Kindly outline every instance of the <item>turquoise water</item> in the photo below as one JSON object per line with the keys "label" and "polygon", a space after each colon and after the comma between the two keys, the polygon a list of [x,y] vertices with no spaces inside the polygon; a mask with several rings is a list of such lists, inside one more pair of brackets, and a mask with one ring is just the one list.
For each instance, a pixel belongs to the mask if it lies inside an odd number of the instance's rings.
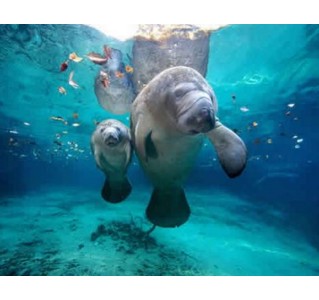
{"label": "turquoise water", "polygon": [[[235,179],[227,178],[220,166],[213,148],[206,142],[184,187],[193,213],[187,223],[176,229],[157,228],[148,235],[144,233],[153,226],[144,215],[152,189],[135,156],[127,173],[134,189],[126,201],[118,204],[106,203],[99,194],[105,177],[96,167],[90,148],[90,138],[96,122],[112,117],[120,120],[129,126],[129,114],[115,116],[100,108],[94,93],[94,80],[99,68],[84,56],[91,51],[100,52],[104,44],[122,51],[125,65],[130,63],[133,41],[120,42],[89,27],[78,25],[0,25],[0,32],[0,145],[0,275],[319,275],[319,199],[316,176],[319,164],[318,154],[319,74],[319,27],[315,25],[239,25],[229,26],[211,34],[207,78],[218,99],[220,120],[240,136],[246,144],[249,152],[247,167],[241,176]],[[71,63],[67,72],[60,72],[60,65],[73,52],[84,58],[81,63]],[[79,85],[80,89],[73,89],[67,82],[70,69],[74,71],[74,79]],[[60,115],[68,124],[49,118]],[[59,86],[65,86],[67,95],[59,94]]]}

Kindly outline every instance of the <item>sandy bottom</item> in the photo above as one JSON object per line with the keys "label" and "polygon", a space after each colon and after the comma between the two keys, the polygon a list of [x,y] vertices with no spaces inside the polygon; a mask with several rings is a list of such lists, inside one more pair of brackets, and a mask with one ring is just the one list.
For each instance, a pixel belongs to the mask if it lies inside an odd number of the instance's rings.
{"label": "sandy bottom", "polygon": [[265,211],[251,205],[243,200],[216,190],[212,192],[191,190],[186,191],[192,210],[192,215],[188,222],[179,228],[173,229],[157,228],[149,234],[145,233],[153,226],[144,218],[144,211],[148,201],[150,191],[135,191],[125,202],[115,205],[104,202],[99,195],[99,191],[80,191],[76,189],[60,190],[43,190],[17,198],[9,198],[1,200],[0,213],[0,275],[319,275],[319,253],[300,234],[284,226],[285,216],[281,213],[274,211]]}

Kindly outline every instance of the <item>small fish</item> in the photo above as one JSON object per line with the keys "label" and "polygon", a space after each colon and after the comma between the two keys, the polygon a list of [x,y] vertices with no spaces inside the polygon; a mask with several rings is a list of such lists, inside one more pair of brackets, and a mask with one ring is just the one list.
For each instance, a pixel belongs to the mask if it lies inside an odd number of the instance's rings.
{"label": "small fish", "polygon": [[100,71],[100,78],[101,82],[105,89],[106,88],[110,85],[110,82],[109,77],[107,73],[103,71]]}
{"label": "small fish", "polygon": [[134,70],[133,67],[132,67],[128,65],[125,66],[125,71],[128,73],[133,73]]}
{"label": "small fish", "polygon": [[236,100],[236,96],[234,95],[232,95],[232,100]]}
{"label": "small fish", "polygon": [[300,145],[298,144],[294,146],[297,150],[298,149],[300,148]]}
{"label": "small fish", "polygon": [[87,56],[89,59],[91,61],[96,64],[102,65],[106,63],[108,60],[108,59],[104,57],[99,54],[94,52],[90,52]]}
{"label": "small fish", "polygon": [[78,63],[82,61],[84,59],[80,57],[74,52],[70,54],[69,55],[69,59],[73,61]]}
{"label": "small fish", "polygon": [[254,144],[260,144],[260,140],[261,139],[257,138],[254,140]]}
{"label": "small fish", "polygon": [[50,119],[52,120],[61,122],[65,124],[66,126],[68,124],[66,120],[63,118],[59,116],[51,116]]}
{"label": "small fish", "polygon": [[250,110],[245,106],[241,107],[240,106],[240,110],[243,112],[247,112]]}
{"label": "small fish", "polygon": [[253,124],[252,122],[253,127],[257,127],[258,125],[258,123],[254,121]]}
{"label": "small fish", "polygon": [[60,67],[60,71],[63,72],[68,68],[68,64],[70,62],[67,60],[61,64]]}
{"label": "small fish", "polygon": [[289,116],[291,113],[292,112],[288,111],[284,114],[287,116]]}
{"label": "small fish", "polygon": [[80,123],[73,123],[72,126],[75,127],[79,127],[80,125]]}
{"label": "small fish", "polygon": [[74,112],[72,115],[72,116],[74,119],[78,119],[79,115],[78,113]]}
{"label": "small fish", "polygon": [[108,59],[112,59],[112,49],[106,45],[103,46],[103,48],[105,57],[108,61]]}
{"label": "small fish", "polygon": [[64,87],[60,86],[58,89],[59,93],[64,95],[68,94],[67,93]]}
{"label": "small fish", "polygon": [[10,130],[9,133],[14,134],[18,134],[18,131],[14,130]]}
{"label": "small fish", "polygon": [[68,134],[68,131],[62,131],[63,134]]}
{"label": "small fish", "polygon": [[121,71],[116,71],[115,74],[116,77],[119,78],[123,78],[124,77],[124,73],[120,72]]}
{"label": "small fish", "polygon": [[27,122],[22,123],[26,126],[30,126],[31,124]]}
{"label": "small fish", "polygon": [[75,71],[71,71],[69,77],[68,82],[72,87],[76,89],[81,87],[73,80],[74,72]]}
{"label": "small fish", "polygon": [[54,140],[54,143],[58,145],[58,146],[62,146],[62,143],[60,141],[56,140]]}
{"label": "small fish", "polygon": [[287,105],[289,108],[292,108],[296,105],[293,103],[291,103]]}
{"label": "small fish", "polygon": [[16,142],[15,141],[13,138],[9,138],[8,145],[12,145]]}
{"label": "small fish", "polygon": [[268,138],[267,141],[268,144],[272,144],[272,139],[270,138]]}
{"label": "small fish", "polygon": [[295,135],[291,138],[295,139],[298,138],[298,137],[299,136]]}
{"label": "small fish", "polygon": [[303,139],[301,138],[299,139],[297,139],[297,143],[302,143],[303,141]]}

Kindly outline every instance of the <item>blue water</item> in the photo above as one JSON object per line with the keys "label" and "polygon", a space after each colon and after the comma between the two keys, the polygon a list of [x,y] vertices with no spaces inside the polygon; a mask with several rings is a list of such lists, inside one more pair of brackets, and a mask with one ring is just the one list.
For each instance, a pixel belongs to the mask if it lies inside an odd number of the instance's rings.
{"label": "blue water", "polygon": [[[213,148],[209,144],[205,144],[184,187],[192,210],[192,215],[187,223],[176,229],[155,228],[146,241],[142,234],[151,227],[144,214],[152,188],[134,156],[128,174],[133,186],[133,192],[125,202],[115,205],[106,203],[99,194],[105,177],[96,167],[90,148],[90,137],[95,128],[94,122],[115,117],[129,126],[129,115],[115,116],[99,107],[92,85],[99,68],[86,59],[72,67],[79,90],[66,85],[68,72],[60,72],[59,66],[74,50],[81,58],[91,51],[100,52],[102,45],[106,44],[130,56],[133,40],[122,42],[107,36],[92,28],[80,25],[0,25],[0,275],[319,275],[319,199],[317,174],[319,170],[319,137],[317,130],[319,123],[319,25],[229,25],[211,34],[207,80],[215,91],[219,106],[219,116],[223,123],[237,132],[247,145],[249,155],[246,169],[240,177],[230,180],[222,171]],[[106,231],[95,240],[92,235],[101,224]],[[51,116],[62,116],[69,125],[49,119]],[[67,95],[58,92],[58,86],[67,86]],[[77,128],[70,125],[75,122],[81,124]]]}

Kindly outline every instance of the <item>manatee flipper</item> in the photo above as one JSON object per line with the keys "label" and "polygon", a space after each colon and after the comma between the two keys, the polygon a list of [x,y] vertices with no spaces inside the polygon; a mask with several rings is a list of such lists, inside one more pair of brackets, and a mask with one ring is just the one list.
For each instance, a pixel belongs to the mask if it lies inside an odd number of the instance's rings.
{"label": "manatee flipper", "polygon": [[152,132],[151,130],[147,136],[146,135],[144,147],[145,147],[145,152],[146,156],[154,159],[158,157],[158,153],[156,148],[152,139]]}
{"label": "manatee flipper", "polygon": [[222,167],[226,173],[229,177],[233,178],[241,174],[244,169],[246,165],[247,157],[247,150],[245,145],[238,135],[237,135],[231,130],[223,125],[217,120],[215,128],[206,134],[209,139],[214,146],[217,152],[218,157]]}
{"label": "manatee flipper", "polygon": [[146,210],[146,215],[149,220],[155,225],[162,227],[176,227],[181,225],[187,221],[190,215],[190,208],[187,201],[184,191],[181,187],[175,187],[173,188],[167,188],[163,189],[155,188],[153,191],[150,202]]}
{"label": "manatee flipper", "polygon": [[129,195],[131,193],[132,187],[130,183],[126,177],[123,180],[119,181],[111,181],[106,178],[102,189],[101,194],[104,200],[108,202],[114,203],[118,203],[126,199]]}
{"label": "manatee flipper", "polygon": [[138,151],[142,157],[143,160],[144,158],[147,162],[148,157],[146,152],[147,148],[146,146],[147,140],[151,133],[151,127],[150,129],[147,125],[146,127],[145,124],[149,124],[144,120],[145,118],[144,114],[143,116],[140,116],[140,118],[136,125],[134,135],[135,139],[134,140],[135,146]]}

